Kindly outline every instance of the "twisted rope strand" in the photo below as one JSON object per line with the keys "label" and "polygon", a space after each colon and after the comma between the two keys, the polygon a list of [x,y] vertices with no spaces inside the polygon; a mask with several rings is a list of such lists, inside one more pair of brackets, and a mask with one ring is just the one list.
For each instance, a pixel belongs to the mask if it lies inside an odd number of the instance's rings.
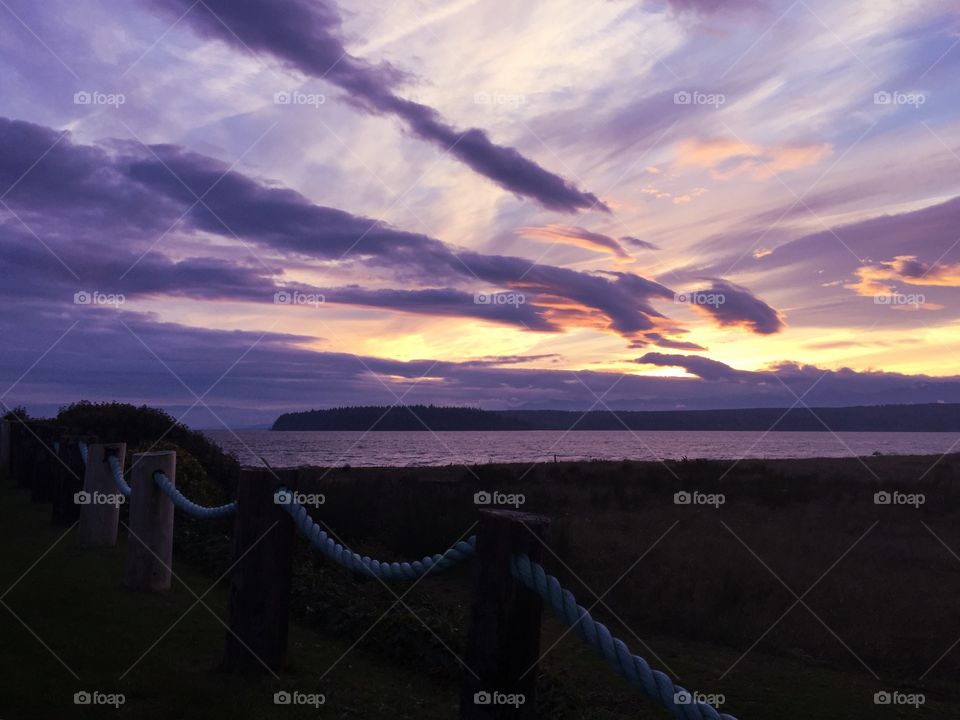
{"label": "twisted rope strand", "polygon": [[[651,668],[644,659],[631,653],[625,643],[614,637],[603,623],[594,620],[588,610],[579,605],[571,592],[561,586],[557,578],[546,573],[543,567],[524,554],[511,557],[511,573],[530,590],[537,593],[554,611],[558,618],[571,628],[601,656],[614,671],[663,707],[677,720],[737,720],[734,716],[720,713],[710,705],[695,700],[687,690],[673,683],[667,675]],[[273,500],[289,513],[296,526],[314,548],[331,560],[350,570],[371,575],[384,581],[415,580],[428,573],[442,571],[473,557],[476,552],[477,539],[475,535],[443,552],[417,561],[384,563],[358,554],[338,543],[314,521],[290,491],[280,487]],[[237,502],[214,507],[204,507],[186,498],[160,470],[152,476],[158,486],[179,509],[196,518],[211,519],[229,515],[236,510]],[[131,489],[124,479],[117,456],[108,456],[108,460],[117,488],[126,497],[130,497]],[[79,443],[79,449],[85,465],[88,461],[88,449],[85,443]]]}
{"label": "twisted rope strand", "polygon": [[129,498],[131,495],[131,489],[124,479],[123,470],[116,455],[110,455],[107,459],[113,474],[114,481],[118,489],[124,497]]}
{"label": "twisted rope strand", "polygon": [[152,477],[160,490],[166,494],[177,508],[195,518],[202,519],[213,519],[223,517],[231,514],[235,511],[237,506],[236,502],[227,503],[223,505],[212,507],[201,506],[185,497],[162,471],[156,471]]}
{"label": "twisted rope strand", "polygon": [[733,716],[722,714],[708,704],[694,701],[692,694],[682,687],[674,684],[666,674],[652,669],[644,659],[632,653],[622,641],[614,637],[603,623],[594,620],[588,611],[577,603],[572,593],[562,587],[556,577],[547,574],[541,565],[533,562],[523,553],[511,558],[511,573],[524,585],[542,597],[564,624],[576,629],[577,633],[620,675],[666,709],[678,720],[737,720]]}
{"label": "twisted rope strand", "polygon": [[366,556],[361,556],[338,543],[312,519],[306,509],[298,503],[292,492],[280,487],[273,499],[291,515],[295,525],[315,549],[331,560],[350,570],[367,574],[385,581],[408,580],[415,580],[428,573],[442,571],[474,556],[476,549],[476,536],[472,536],[464,541],[460,541],[443,553],[411,562],[381,562]]}

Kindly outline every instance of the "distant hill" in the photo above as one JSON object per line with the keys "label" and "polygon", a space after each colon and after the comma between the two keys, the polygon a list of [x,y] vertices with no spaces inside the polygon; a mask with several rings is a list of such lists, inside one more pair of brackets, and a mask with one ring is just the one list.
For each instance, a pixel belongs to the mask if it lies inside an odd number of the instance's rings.
{"label": "distant hill", "polygon": [[960,432],[960,404],[918,404],[873,406],[781,409],[771,408],[682,411],[597,411],[583,412],[551,410],[486,411],[474,408],[429,406],[390,407],[372,406],[326,409],[283,414],[273,423],[272,430],[331,431],[427,431],[620,430],[692,430],[799,431]]}

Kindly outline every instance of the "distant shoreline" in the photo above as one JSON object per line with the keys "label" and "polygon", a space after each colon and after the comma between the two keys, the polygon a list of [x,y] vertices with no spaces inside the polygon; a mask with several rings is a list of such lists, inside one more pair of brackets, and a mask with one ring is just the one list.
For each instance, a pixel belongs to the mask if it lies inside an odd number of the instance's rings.
{"label": "distant shoreline", "polygon": [[278,417],[270,429],[274,431],[352,431],[459,432],[482,431],[516,432],[533,431],[645,431],[853,432],[960,432],[960,404],[919,404],[843,407],[758,408],[742,409],[660,411],[600,411],[536,410],[490,411],[471,408],[425,406],[393,407],[353,407],[286,413]]}
{"label": "distant shoreline", "polygon": [[951,434],[960,433],[960,430],[929,430],[925,429],[913,430],[887,429],[855,429],[811,428],[807,429],[757,428],[746,429],[686,428],[614,428],[582,428],[576,427],[569,430],[532,428],[512,429],[495,428],[489,429],[439,429],[412,428],[396,429],[392,428],[354,429],[316,429],[312,430],[288,429],[280,430],[264,426],[231,428],[227,430],[222,427],[199,428],[198,432],[217,431],[251,431],[332,433],[351,432],[357,433],[370,432],[399,432],[403,433],[438,432],[493,432],[497,433],[540,432],[548,433],[565,432],[644,432],[648,433],[667,432],[751,432],[804,433],[814,432],[861,433],[908,433],[929,434],[934,433]]}

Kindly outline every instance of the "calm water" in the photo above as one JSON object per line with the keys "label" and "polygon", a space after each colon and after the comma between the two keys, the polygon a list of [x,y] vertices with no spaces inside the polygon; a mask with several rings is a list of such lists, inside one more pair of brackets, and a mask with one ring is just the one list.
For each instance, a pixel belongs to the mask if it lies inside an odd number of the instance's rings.
{"label": "calm water", "polygon": [[255,456],[262,456],[274,467],[306,465],[329,466],[413,466],[518,462],[559,459],[564,460],[592,459],[639,460],[694,458],[767,458],[848,457],[852,455],[893,454],[938,454],[960,450],[960,433],[876,433],[772,432],[764,436],[762,432],[688,431],[591,431],[465,432],[275,432],[263,430],[213,431],[204,432],[228,451],[234,452],[246,464],[258,464]]}

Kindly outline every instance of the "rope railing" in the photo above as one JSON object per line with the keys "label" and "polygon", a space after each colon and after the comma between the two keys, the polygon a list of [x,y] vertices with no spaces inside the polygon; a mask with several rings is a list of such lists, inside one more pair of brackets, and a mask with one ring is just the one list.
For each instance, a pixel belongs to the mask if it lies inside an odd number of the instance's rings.
{"label": "rope railing", "polygon": [[[159,488],[173,503],[175,507],[195,518],[202,519],[214,519],[231,515],[236,509],[236,502],[231,502],[220,506],[208,507],[200,505],[185,497],[162,472],[156,472],[152,477]],[[129,498],[131,494],[131,488],[126,482],[118,459],[114,454],[107,457],[117,488],[123,496]],[[86,443],[80,442],[78,448],[84,464],[88,464],[89,451]]]}
{"label": "rope railing", "polygon": [[669,711],[677,720],[737,720],[733,716],[722,714],[708,704],[694,701],[690,692],[672,682],[666,674],[652,669],[644,659],[632,653],[623,641],[614,637],[603,623],[594,620],[589,611],[579,605],[571,592],[561,586],[557,578],[546,573],[542,566],[530,560],[528,556],[522,554],[511,557],[511,573],[524,585],[537,594],[548,604],[563,623],[577,630],[580,637],[593,647],[614,671],[623,677],[632,685]]}
{"label": "rope railing", "polygon": [[[645,659],[632,653],[623,641],[613,636],[607,626],[592,617],[590,611],[578,604],[574,595],[540,565],[523,552],[516,552],[510,556],[509,576],[541,597],[563,623],[573,630],[620,676],[666,710],[677,720],[737,720],[734,716],[722,713],[672,681],[665,673],[651,668]],[[410,562],[383,562],[355,552],[338,542],[314,520],[295,492],[281,486],[274,491],[272,498],[291,518],[294,526],[319,553],[346,569],[386,581],[413,581],[432,573],[444,571],[473,558],[477,553],[477,535],[459,541],[443,552]],[[151,474],[155,484],[176,508],[197,519],[212,519],[225,517],[239,510],[236,501],[213,507],[203,506],[187,498],[161,469]],[[116,454],[106,456],[116,489],[128,499],[131,495],[131,487],[126,481],[121,463]],[[89,448],[81,441],[78,446],[84,467],[89,463]],[[539,613],[532,621],[539,622]],[[267,496],[259,495],[268,503]]]}
{"label": "rope railing", "polygon": [[443,553],[411,562],[381,562],[366,556],[362,556],[337,542],[311,518],[305,507],[298,503],[293,493],[280,487],[274,495],[275,502],[283,507],[291,516],[296,527],[307,539],[313,547],[329,559],[350,570],[371,575],[385,581],[415,580],[431,572],[440,572],[474,556],[476,549],[476,536],[472,536],[464,541],[460,541]]}
{"label": "rope railing", "polygon": [[214,519],[228,516],[236,511],[237,503],[231,502],[218,506],[208,507],[200,505],[187,498],[181,493],[164,473],[159,471],[154,473],[153,479],[162,492],[173,502],[174,506],[192,517],[199,519]]}
{"label": "rope railing", "polygon": [[106,458],[111,469],[114,481],[117,488],[124,497],[129,498],[131,495],[131,488],[124,478],[124,474],[118,458],[116,455],[111,455]]}

